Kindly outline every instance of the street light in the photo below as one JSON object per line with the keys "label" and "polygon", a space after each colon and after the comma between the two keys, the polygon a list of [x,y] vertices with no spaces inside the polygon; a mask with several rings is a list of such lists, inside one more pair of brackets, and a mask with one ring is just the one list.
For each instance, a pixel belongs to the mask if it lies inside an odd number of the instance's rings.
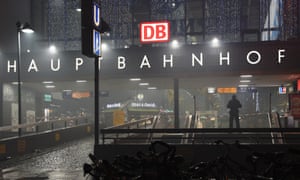
{"label": "street light", "polygon": [[[17,71],[18,89],[18,125],[22,124],[21,104],[21,76],[20,72],[21,65],[20,67],[21,59],[21,32],[24,33],[33,33],[34,31],[30,26],[28,23],[23,24],[19,22],[16,23],[17,31],[17,51],[18,55],[17,60]],[[18,128],[18,135],[21,136],[21,128]]]}

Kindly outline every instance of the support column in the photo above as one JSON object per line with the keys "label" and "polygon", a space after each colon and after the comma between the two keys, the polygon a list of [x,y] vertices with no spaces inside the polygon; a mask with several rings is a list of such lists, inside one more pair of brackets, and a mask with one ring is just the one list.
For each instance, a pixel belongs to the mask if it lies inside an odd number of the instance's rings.
{"label": "support column", "polygon": [[4,121],[3,108],[3,103],[4,105],[3,98],[3,82],[0,82],[0,126],[3,126],[4,125]]}
{"label": "support column", "polygon": [[94,74],[94,109],[95,107],[94,112],[94,133],[95,143],[93,144],[98,145],[99,143],[99,58],[97,57],[94,58],[95,63],[94,70],[95,71]]}
{"label": "support column", "polygon": [[176,77],[173,81],[174,99],[174,126],[175,128],[179,128],[180,123],[179,120],[179,81]]}

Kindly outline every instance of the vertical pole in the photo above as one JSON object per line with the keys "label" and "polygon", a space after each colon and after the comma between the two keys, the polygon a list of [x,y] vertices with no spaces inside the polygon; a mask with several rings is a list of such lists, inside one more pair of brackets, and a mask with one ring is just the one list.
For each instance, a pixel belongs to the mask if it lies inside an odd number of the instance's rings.
{"label": "vertical pole", "polygon": [[[4,108],[3,103],[1,103],[0,106],[0,120],[1,118],[0,122],[0,126],[2,126],[6,123],[4,123],[3,108],[3,106]],[[4,83],[0,82],[0,102],[4,102],[3,101],[3,96],[4,98],[3,89],[3,84]],[[1,58],[1,53],[0,56]]]}
{"label": "vertical pole", "polygon": [[206,12],[205,14],[206,8],[205,9],[206,0],[203,0],[202,5],[202,35],[203,41],[205,41],[206,33],[205,28],[205,26],[206,22],[205,24],[206,17],[205,16]]}
{"label": "vertical pole", "polygon": [[269,114],[271,114],[272,110],[272,93],[269,93]]}
{"label": "vertical pole", "polygon": [[95,67],[94,80],[94,100],[95,104],[94,115],[95,120],[94,125],[94,131],[95,141],[95,145],[98,145],[99,143],[99,58],[97,57],[95,57],[94,61],[95,64],[94,69]]}
{"label": "vertical pole", "polygon": [[194,108],[194,115],[196,115],[196,96],[194,94],[193,98]]}
{"label": "vertical pole", "polygon": [[187,1],[185,0],[184,3],[184,36],[185,44],[187,44]]}
{"label": "vertical pole", "polygon": [[[18,96],[18,125],[21,125],[22,123],[22,118],[21,95],[21,80],[20,71],[21,65],[20,67],[21,55],[21,39],[20,41],[21,36],[20,27],[17,27],[17,45],[18,56],[17,61],[17,76],[18,90],[17,88]],[[18,136],[21,136],[22,132],[22,129],[20,128],[18,128]]]}
{"label": "vertical pole", "polygon": [[132,39],[131,46],[133,46],[135,41],[134,31],[135,25],[134,16],[135,18],[135,10],[134,1],[131,5],[132,11],[131,26],[131,34],[132,38],[130,39]]}
{"label": "vertical pole", "polygon": [[261,15],[263,14],[262,11],[262,7],[261,9],[262,5],[260,1],[259,6],[259,13],[258,17],[259,23],[259,35],[258,39],[259,37],[258,41],[262,41],[261,34],[262,36],[262,32],[261,19]]}
{"label": "vertical pole", "polygon": [[298,0],[297,3],[296,7],[297,6],[296,10],[297,12],[296,11],[297,15],[297,20],[298,18],[297,25],[297,31],[298,29],[297,37],[299,40],[300,36],[300,9],[299,11],[300,6],[300,2]]}
{"label": "vertical pole", "polygon": [[271,21],[270,23],[271,19],[271,8],[270,10],[271,1],[268,7],[267,6],[268,10],[268,39],[270,42],[271,38]]}
{"label": "vertical pole", "polygon": [[174,94],[174,126],[175,128],[179,128],[179,82],[177,78],[175,78],[174,81],[174,88],[173,86]]}

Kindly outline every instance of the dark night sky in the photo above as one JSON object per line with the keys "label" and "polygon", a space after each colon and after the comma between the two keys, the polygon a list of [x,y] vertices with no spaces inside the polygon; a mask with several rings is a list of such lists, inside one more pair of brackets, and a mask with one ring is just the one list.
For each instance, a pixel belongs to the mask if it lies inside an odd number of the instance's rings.
{"label": "dark night sky", "polygon": [[16,22],[19,21],[23,23],[26,22],[32,23],[30,22],[31,16],[30,9],[30,0],[1,0],[0,3],[0,20],[1,24],[0,29],[0,52],[4,53],[9,52],[16,52],[17,46],[17,37]]}

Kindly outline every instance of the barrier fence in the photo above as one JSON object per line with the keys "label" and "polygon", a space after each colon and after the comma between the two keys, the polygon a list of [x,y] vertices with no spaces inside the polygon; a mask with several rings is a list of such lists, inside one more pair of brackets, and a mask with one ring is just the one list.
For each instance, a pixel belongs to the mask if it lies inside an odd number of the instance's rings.
{"label": "barrier fence", "polygon": [[[11,138],[20,136],[29,135],[46,132],[72,127],[75,127],[81,125],[89,124],[89,118],[85,116],[74,116],[72,117],[54,118],[47,121],[43,120],[33,123],[29,123],[17,125],[13,125],[5,126],[0,127],[0,139]],[[19,134],[19,130],[21,130],[21,134]]]}
{"label": "barrier fence", "polygon": [[[280,121],[282,121],[278,113],[264,114],[261,113],[256,115],[243,115],[243,118],[251,118],[253,121],[256,118],[264,122],[264,126],[261,128],[196,128],[197,121],[201,121],[200,116],[190,116],[186,118],[185,128],[176,129],[172,128],[157,128],[161,120],[160,118],[161,114],[149,118],[123,124],[123,125],[101,129],[100,133],[102,137],[102,144],[112,143],[117,144],[124,144],[143,143],[141,144],[149,143],[153,141],[164,141],[169,143],[186,144],[209,144],[221,139],[229,143],[236,141],[243,143],[258,144],[283,144],[300,143],[300,128],[287,128],[282,126]],[[143,128],[139,128],[141,123],[143,124]]]}

